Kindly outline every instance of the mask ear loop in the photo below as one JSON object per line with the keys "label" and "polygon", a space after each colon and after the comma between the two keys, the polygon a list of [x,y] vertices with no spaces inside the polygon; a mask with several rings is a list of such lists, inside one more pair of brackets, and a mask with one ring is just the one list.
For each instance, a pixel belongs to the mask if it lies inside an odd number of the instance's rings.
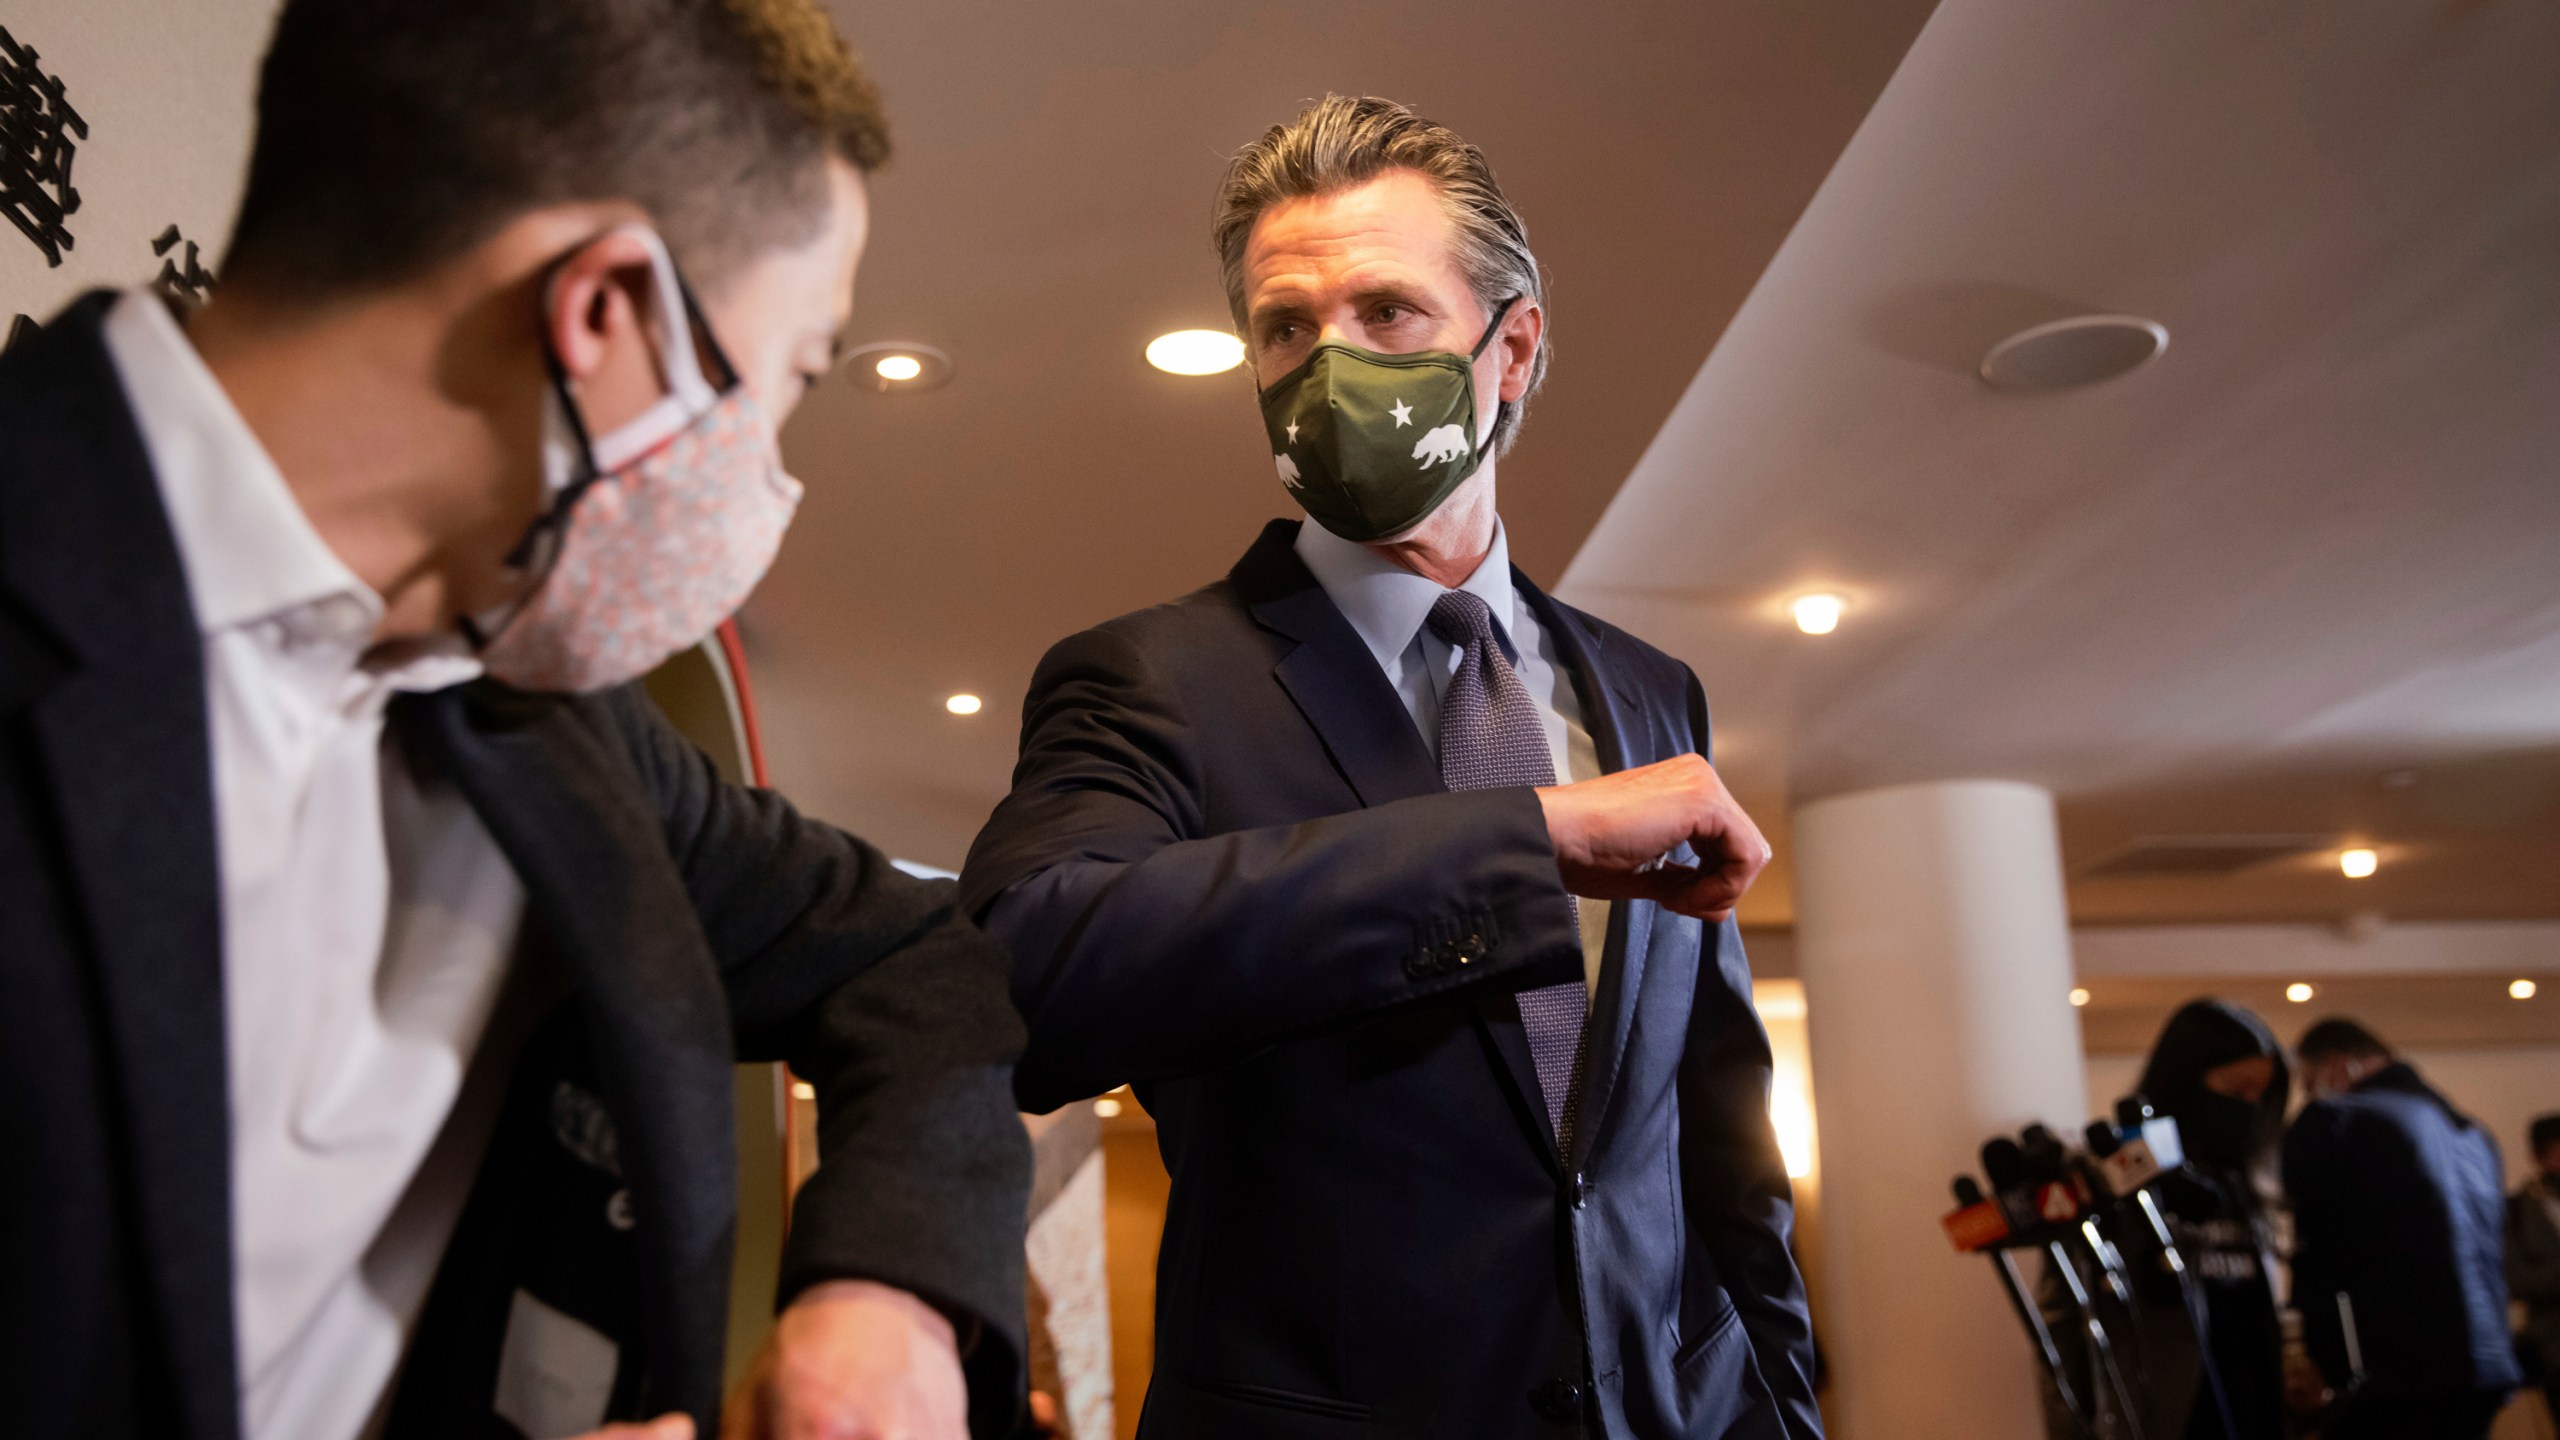
{"label": "mask ear loop", "polygon": [[[591,432],[571,391],[565,370],[546,332],[542,345],[545,372],[574,445],[578,470],[503,560],[510,569],[544,572],[556,558],[569,517],[585,492],[604,477],[596,460]],[[682,316],[671,317],[668,365],[697,360],[694,339],[698,335],[712,372],[706,376],[715,394],[724,394],[740,385],[740,375],[719,340],[690,285],[659,237],[648,231],[654,261],[662,263],[682,306]],[[458,624],[474,650],[485,649],[501,625],[484,627],[474,617],[463,616]],[[545,289],[546,311],[557,276],[557,266]]]}
{"label": "mask ear loop", "polygon": [[[1503,302],[1489,322],[1483,334],[1469,355],[1470,367],[1478,360],[1494,339],[1507,316],[1525,296],[1516,293]],[[1479,454],[1498,446],[1511,411],[1510,402],[1498,400],[1496,416],[1483,443],[1478,448]]]}

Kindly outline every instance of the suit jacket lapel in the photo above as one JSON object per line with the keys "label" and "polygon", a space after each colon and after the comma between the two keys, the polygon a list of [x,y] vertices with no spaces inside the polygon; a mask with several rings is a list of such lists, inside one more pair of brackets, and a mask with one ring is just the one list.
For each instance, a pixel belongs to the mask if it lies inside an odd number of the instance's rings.
{"label": "suit jacket lapel", "polygon": [[50,423],[12,426],[13,465],[24,479],[0,494],[4,582],[59,645],[60,667],[20,692],[57,812],[71,886],[94,950],[107,1044],[118,1071],[145,1281],[162,1325],[188,1435],[226,1437],[237,1430],[225,1028],[217,844],[201,647],[180,560],[145,452],[99,329],[110,295],[87,297],[15,360],[26,411]]}
{"label": "suit jacket lapel", "polygon": [[586,723],[574,702],[479,683],[396,701],[391,723],[457,783],[525,883],[530,913],[555,945],[586,1013],[606,1104],[618,1123],[621,1154],[642,1228],[642,1322],[647,1352],[646,1413],[682,1408],[703,1419],[717,1414],[735,1205],[735,1145],[728,1010],[709,945],[633,762]]}
{"label": "suit jacket lapel", "polygon": [[[1231,573],[1231,579],[1260,625],[1296,643],[1280,657],[1274,672],[1365,807],[1446,790],[1434,759],[1367,646],[1293,550],[1298,522],[1273,521]],[[1507,991],[1483,991],[1473,998],[1492,1064],[1509,1087],[1525,1128],[1552,1165],[1557,1158],[1515,998]]]}
{"label": "suit jacket lapel", "polygon": [[1258,624],[1296,643],[1276,663],[1274,675],[1302,712],[1365,807],[1446,790],[1437,767],[1405,707],[1380,670],[1374,656],[1292,548],[1298,522],[1273,521],[1230,575]]}
{"label": "suit jacket lapel", "polygon": [[[1617,1078],[1649,954],[1650,932],[1659,907],[1646,900],[1614,904],[1585,1049],[1572,1163],[1578,1166],[1602,1126]],[[1607,667],[1602,639],[1574,612],[1555,602],[1515,570],[1514,582],[1556,645],[1559,661],[1570,674],[1604,774],[1652,762],[1658,758],[1645,706],[1628,681]]]}

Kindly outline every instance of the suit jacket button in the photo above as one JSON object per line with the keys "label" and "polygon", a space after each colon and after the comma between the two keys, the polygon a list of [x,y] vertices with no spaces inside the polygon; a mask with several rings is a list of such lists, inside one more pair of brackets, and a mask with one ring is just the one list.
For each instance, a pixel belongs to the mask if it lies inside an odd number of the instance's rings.
{"label": "suit jacket button", "polygon": [[1531,1407],[1543,1418],[1558,1423],[1569,1423],[1581,1419],[1585,1391],[1578,1382],[1557,1377],[1534,1388],[1530,1396]]}
{"label": "suit jacket button", "polygon": [[1404,965],[1405,972],[1410,979],[1417,981],[1428,979],[1439,972],[1434,952],[1427,948],[1416,952],[1408,957]]}
{"label": "suit jacket button", "polygon": [[1570,1179],[1570,1204],[1573,1209],[1581,1210],[1587,1205],[1592,1185],[1584,1172],[1576,1172]]}

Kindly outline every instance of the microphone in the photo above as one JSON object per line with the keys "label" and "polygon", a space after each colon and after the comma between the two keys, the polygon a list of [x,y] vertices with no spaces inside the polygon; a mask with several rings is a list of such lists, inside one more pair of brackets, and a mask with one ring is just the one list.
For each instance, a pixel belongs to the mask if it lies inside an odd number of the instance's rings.
{"label": "microphone", "polygon": [[2039,1218],[2050,1224],[2069,1225],[2081,1217],[2093,1197],[2088,1187],[2074,1171],[2067,1148],[2053,1130],[2038,1122],[2022,1130],[2021,1158],[2027,1181],[2031,1186]]}
{"label": "microphone", "polygon": [[1980,1152],[1981,1165],[1993,1197],[2004,1212],[2010,1232],[2022,1237],[2039,1227],[2040,1213],[2027,1174],[2023,1151],[2016,1141],[2005,1136],[1997,1136],[1983,1143]]}
{"label": "microphone", "polygon": [[1957,1249],[1969,1253],[1995,1249],[2010,1237],[2011,1231],[2006,1214],[1998,1203],[1986,1197],[1981,1185],[1971,1175],[1957,1175],[1951,1186],[1958,1208],[1942,1218],[1942,1226]]}
{"label": "microphone", "polygon": [[[2113,1138],[2114,1148],[2100,1157],[2100,1172],[2110,1192],[2119,1197],[2127,1196],[2184,1163],[2183,1148],[2174,1118],[2156,1116],[2145,1099],[2138,1094],[2125,1097],[2116,1107],[2118,1124]],[[2101,1125],[2092,1124],[2092,1152],[2097,1153],[2095,1136]]]}

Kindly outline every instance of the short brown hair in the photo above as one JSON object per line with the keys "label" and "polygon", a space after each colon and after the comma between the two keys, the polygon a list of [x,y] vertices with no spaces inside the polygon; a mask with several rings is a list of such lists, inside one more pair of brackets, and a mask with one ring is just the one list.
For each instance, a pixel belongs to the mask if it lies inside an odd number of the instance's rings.
{"label": "short brown hair", "polygon": [[2333,1059],[2389,1059],[2393,1055],[2386,1044],[2373,1032],[2354,1020],[2342,1017],[2322,1019],[2307,1029],[2296,1043],[2296,1052],[2302,1061],[2311,1064]]}
{"label": "short brown hair", "polygon": [[878,94],[814,0],[287,0],[262,68],[250,172],[225,264],[225,279],[306,300],[399,284],[470,248],[528,209],[583,200],[627,199],[645,208],[689,272],[711,284],[753,256],[808,239],[823,221],[828,197],[823,160],[831,152],[867,172],[886,161],[890,141]]}
{"label": "short brown hair", "polygon": [[[1285,200],[1322,195],[1358,186],[1392,170],[1412,170],[1434,183],[1450,214],[1456,261],[1488,317],[1516,295],[1544,308],[1544,272],[1530,249],[1523,220],[1504,194],[1482,152],[1449,129],[1390,99],[1327,95],[1284,124],[1275,126],[1230,159],[1214,206],[1213,241],[1220,255],[1225,289],[1240,334],[1248,324],[1243,270],[1246,245],[1254,225],[1269,208]],[[1495,452],[1506,452],[1517,435],[1528,402],[1544,381],[1551,349],[1543,331],[1527,389],[1512,407]]]}

